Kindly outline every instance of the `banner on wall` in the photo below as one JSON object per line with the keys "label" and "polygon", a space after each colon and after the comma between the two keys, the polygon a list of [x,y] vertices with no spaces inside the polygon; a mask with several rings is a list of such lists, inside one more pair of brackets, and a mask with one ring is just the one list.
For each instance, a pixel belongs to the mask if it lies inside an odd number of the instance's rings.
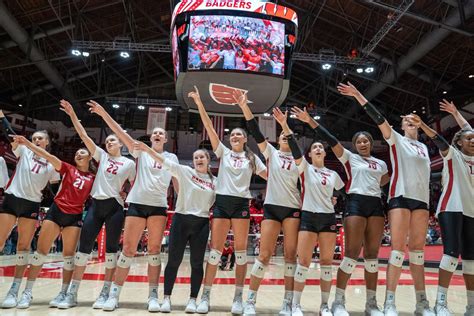
{"label": "banner on wall", "polygon": [[151,135],[153,131],[154,128],[158,127],[162,128],[166,130],[166,126],[167,112],[165,108],[157,107],[149,107],[148,114],[147,127],[146,131],[147,135]]}
{"label": "banner on wall", "polygon": [[265,117],[267,116],[262,116],[264,117],[259,117],[259,127],[262,133],[266,138],[269,142],[276,142],[276,123],[275,119],[271,116]]}

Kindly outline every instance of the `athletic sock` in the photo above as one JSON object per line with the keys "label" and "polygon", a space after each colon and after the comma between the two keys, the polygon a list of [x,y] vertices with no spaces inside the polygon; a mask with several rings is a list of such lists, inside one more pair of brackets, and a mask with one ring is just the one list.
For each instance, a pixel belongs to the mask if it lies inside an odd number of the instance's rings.
{"label": "athletic sock", "polygon": [[157,298],[158,296],[158,284],[149,284],[149,297],[152,297]]}
{"label": "athletic sock", "polygon": [[387,290],[386,293],[385,303],[386,305],[391,304],[389,305],[395,304],[395,293],[396,292]]}
{"label": "athletic sock", "polygon": [[436,304],[445,305],[447,304],[447,296],[448,288],[442,287],[443,286],[438,286],[438,287],[437,295]]}
{"label": "athletic sock", "polygon": [[302,294],[302,292],[294,291],[293,290],[293,295],[292,304],[294,305],[298,304],[299,306],[301,298]]}
{"label": "athletic sock", "polygon": [[202,298],[205,298],[210,299],[210,295],[212,287],[213,286],[207,286],[205,285],[203,289]]}
{"label": "athletic sock", "polygon": [[344,302],[345,298],[345,289],[343,289],[336,287],[335,300],[335,302],[342,303]]}
{"label": "athletic sock", "polygon": [[257,295],[257,291],[249,290],[248,293],[247,301],[250,302],[256,302]]}
{"label": "athletic sock", "polygon": [[120,295],[120,291],[121,293],[122,286],[118,285],[114,283],[113,283],[110,290],[110,295],[115,295],[113,296],[119,297]]}
{"label": "athletic sock", "polygon": [[234,299],[238,296],[242,296],[243,292],[243,288],[245,287],[241,286],[236,286],[235,289],[234,295]]}
{"label": "athletic sock", "polygon": [[421,291],[415,291],[416,295],[416,302],[418,303],[424,301],[428,300],[427,299],[426,296],[426,292],[423,290],[419,290]]}
{"label": "athletic sock", "polygon": [[289,291],[285,290],[284,299],[288,301],[289,302],[291,302],[293,297],[293,291]]}
{"label": "athletic sock", "polygon": [[77,294],[80,284],[81,281],[79,280],[72,280],[68,291],[73,294]]}
{"label": "athletic sock", "polygon": [[110,290],[112,283],[111,281],[105,281],[102,289],[101,292],[106,293],[108,294],[110,291]]}
{"label": "athletic sock", "polygon": [[465,291],[467,292],[467,298],[468,306],[474,306],[474,291],[469,290]]}
{"label": "athletic sock", "polygon": [[25,285],[25,290],[32,290],[33,286],[34,286],[35,280],[27,280],[26,287]]}
{"label": "athletic sock", "polygon": [[321,304],[327,304],[329,299],[330,293],[331,292],[323,292],[322,290],[321,295]]}
{"label": "athletic sock", "polygon": [[18,293],[19,290],[21,285],[22,281],[23,278],[14,278],[10,289],[10,292]]}
{"label": "athletic sock", "polygon": [[68,283],[63,283],[61,289],[61,291],[62,293],[66,293],[68,289],[69,285]]}

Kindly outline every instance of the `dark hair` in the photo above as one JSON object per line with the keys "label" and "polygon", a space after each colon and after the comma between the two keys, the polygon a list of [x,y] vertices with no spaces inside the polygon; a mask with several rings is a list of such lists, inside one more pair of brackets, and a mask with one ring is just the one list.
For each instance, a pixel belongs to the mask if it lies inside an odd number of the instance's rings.
{"label": "dark hair", "polygon": [[358,131],[360,132],[356,132],[352,138],[352,143],[354,147],[355,148],[356,148],[356,144],[357,140],[360,136],[364,136],[367,137],[370,143],[370,150],[372,150],[374,143],[373,137],[372,136],[369,132],[365,131]]}
{"label": "dark hair", "polygon": [[[252,171],[254,173],[256,172],[256,168],[255,155],[253,151],[248,147],[247,143],[245,143],[244,146],[245,155],[248,160],[249,160]],[[243,133],[246,138],[247,136],[247,132],[243,129],[239,127],[235,128],[234,129],[234,130],[238,129],[239,130]]]}
{"label": "dark hair", "polygon": [[458,145],[459,140],[461,140],[464,135],[470,132],[474,132],[474,130],[472,129],[461,129],[453,136],[452,143],[453,146],[458,149],[461,150],[461,146]]}

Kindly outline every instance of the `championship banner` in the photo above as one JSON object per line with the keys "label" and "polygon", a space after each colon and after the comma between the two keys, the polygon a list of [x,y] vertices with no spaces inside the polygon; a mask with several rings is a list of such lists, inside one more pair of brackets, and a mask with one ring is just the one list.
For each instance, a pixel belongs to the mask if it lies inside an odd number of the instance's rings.
{"label": "championship banner", "polygon": [[272,142],[276,142],[276,123],[275,119],[271,116],[267,116],[269,117],[259,117],[259,127],[263,135],[266,137],[267,141]]}
{"label": "championship banner", "polygon": [[154,128],[158,127],[162,128],[166,131],[166,124],[167,112],[165,108],[157,107],[150,107],[148,113],[147,127],[146,131],[147,135],[151,135],[152,133]]}

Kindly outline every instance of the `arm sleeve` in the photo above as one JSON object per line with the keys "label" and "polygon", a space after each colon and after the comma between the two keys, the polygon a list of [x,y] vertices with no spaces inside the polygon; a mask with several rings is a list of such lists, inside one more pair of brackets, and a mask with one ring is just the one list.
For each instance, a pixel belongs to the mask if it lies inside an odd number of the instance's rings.
{"label": "arm sleeve", "polygon": [[378,110],[374,105],[369,102],[363,106],[363,108],[371,119],[378,125],[380,125],[384,123],[386,119],[385,118]]}
{"label": "arm sleeve", "polygon": [[261,133],[257,120],[254,118],[250,120],[245,121],[248,129],[250,133],[258,144],[265,142],[265,138],[263,134]]}
{"label": "arm sleeve", "polygon": [[337,138],[332,135],[328,130],[321,125],[318,125],[314,130],[317,135],[318,135],[332,147],[336,146],[338,143],[338,142]]}
{"label": "arm sleeve", "polygon": [[7,118],[5,117],[4,117],[0,119],[0,129],[4,132],[6,136],[11,135],[16,135],[15,131],[12,128]]}
{"label": "arm sleeve", "polygon": [[287,136],[288,143],[291,150],[293,156],[295,160],[299,159],[303,157],[303,155],[300,148],[299,147],[293,134],[291,134]]}
{"label": "arm sleeve", "polygon": [[444,151],[448,150],[450,146],[446,139],[442,136],[438,134],[435,135],[435,136],[430,139],[433,141],[440,151]]}

